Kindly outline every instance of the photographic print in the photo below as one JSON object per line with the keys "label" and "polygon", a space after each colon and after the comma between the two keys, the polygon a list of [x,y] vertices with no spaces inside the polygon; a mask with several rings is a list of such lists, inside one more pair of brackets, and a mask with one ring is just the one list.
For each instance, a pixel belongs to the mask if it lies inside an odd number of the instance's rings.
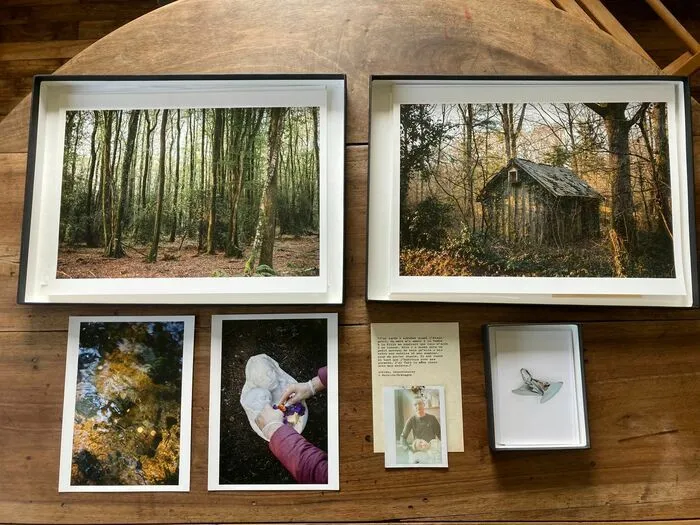
{"label": "photographic print", "polygon": [[667,104],[660,102],[576,102],[572,103],[410,104],[401,105],[400,240],[400,275],[555,277],[633,277],[674,278],[673,233],[672,229]]}
{"label": "photographic print", "polygon": [[[372,148],[370,152],[370,194],[368,299],[401,300],[691,306],[697,299],[692,168],[690,164],[688,84],[683,79],[609,78],[502,78],[376,77],[372,83]],[[381,195],[392,195],[389,228]]]}
{"label": "photographic print", "polygon": [[337,314],[271,314],[267,315],[248,315],[214,316],[212,322],[212,343],[209,454],[209,490],[338,490],[338,484]]}
{"label": "photographic print", "polygon": [[38,77],[35,83],[20,284],[18,294],[19,302],[207,303],[342,303],[344,124],[345,80],[343,76],[291,75],[185,76],[161,77]]}
{"label": "photographic print", "polygon": [[319,107],[262,107],[258,108],[207,108],[70,111],[66,112],[57,278],[82,278],[274,276],[319,276]]}
{"label": "photographic print", "polygon": [[71,317],[69,327],[59,487],[60,492],[151,491],[189,491],[190,428],[194,317]]}
{"label": "photographic print", "polygon": [[589,446],[580,330],[578,325],[556,324],[532,324],[528,325],[489,325],[485,327],[485,360],[490,409],[489,421],[492,449],[530,449],[585,448]]}
{"label": "photographic print", "polygon": [[384,387],[385,450],[385,464],[386,468],[403,467],[448,467],[444,387],[440,386],[412,386],[410,387]]}

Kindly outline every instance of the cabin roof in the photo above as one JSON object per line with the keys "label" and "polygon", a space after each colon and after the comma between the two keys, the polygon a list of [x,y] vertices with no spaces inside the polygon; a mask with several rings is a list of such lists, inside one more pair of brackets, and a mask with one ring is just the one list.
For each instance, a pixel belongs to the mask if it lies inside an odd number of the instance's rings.
{"label": "cabin roof", "polygon": [[498,178],[505,175],[510,167],[514,165],[528,174],[543,187],[556,197],[567,197],[590,198],[603,200],[603,197],[588,184],[571,170],[564,167],[559,167],[536,163],[525,159],[518,158],[514,158],[502,169],[489,180],[484,187],[483,193],[489,192],[492,182]]}

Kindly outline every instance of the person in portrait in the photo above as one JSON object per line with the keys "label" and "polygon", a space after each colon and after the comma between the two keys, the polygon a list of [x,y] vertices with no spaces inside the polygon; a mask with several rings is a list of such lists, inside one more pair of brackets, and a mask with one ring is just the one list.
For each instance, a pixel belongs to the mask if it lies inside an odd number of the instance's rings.
{"label": "person in portrait", "polygon": [[440,423],[436,417],[426,412],[424,398],[418,397],[414,399],[413,405],[415,412],[405,423],[400,440],[402,446],[408,447],[408,443],[407,439],[412,433],[412,443],[419,439],[429,443],[435,439],[441,440],[441,434]]}

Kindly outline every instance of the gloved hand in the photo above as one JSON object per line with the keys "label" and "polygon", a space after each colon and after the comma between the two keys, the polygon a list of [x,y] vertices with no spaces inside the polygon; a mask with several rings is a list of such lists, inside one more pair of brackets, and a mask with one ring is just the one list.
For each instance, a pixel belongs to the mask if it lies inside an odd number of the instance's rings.
{"label": "gloved hand", "polygon": [[275,432],[284,425],[283,420],[283,414],[278,410],[273,409],[271,405],[267,404],[260,413],[256,416],[255,421],[258,426],[265,437],[269,441]]}
{"label": "gloved hand", "polygon": [[313,396],[314,394],[313,390],[310,384],[308,382],[304,383],[295,383],[288,386],[283,393],[279,401],[279,404],[286,404],[288,400],[292,403],[298,403]]}

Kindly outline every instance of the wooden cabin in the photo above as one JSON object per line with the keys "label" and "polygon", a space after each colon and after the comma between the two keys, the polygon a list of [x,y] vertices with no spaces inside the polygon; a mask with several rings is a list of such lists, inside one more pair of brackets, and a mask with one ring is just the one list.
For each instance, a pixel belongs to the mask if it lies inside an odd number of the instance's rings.
{"label": "wooden cabin", "polygon": [[545,165],[515,157],[486,183],[478,199],[482,204],[487,232],[510,241],[562,246],[597,237],[600,233],[600,207],[603,197],[568,168]]}

